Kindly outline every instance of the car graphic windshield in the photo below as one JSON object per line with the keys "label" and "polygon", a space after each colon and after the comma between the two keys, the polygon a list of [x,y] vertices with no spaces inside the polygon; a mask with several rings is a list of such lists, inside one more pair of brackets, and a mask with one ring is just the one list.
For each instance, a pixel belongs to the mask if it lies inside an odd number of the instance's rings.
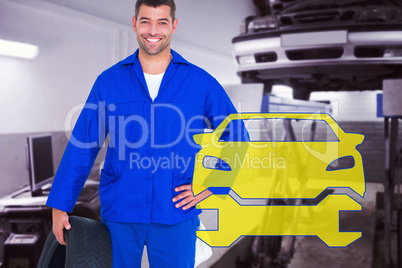
{"label": "car graphic windshield", "polygon": [[237,119],[230,121],[220,137],[219,141],[222,142],[226,141],[243,142],[248,141],[248,137],[244,135],[238,135],[239,131],[236,129],[240,125],[238,121],[242,121],[248,132],[249,136],[249,141],[254,142],[286,141],[311,142],[313,141],[318,142],[338,142],[339,140],[327,122],[323,120],[302,119],[296,120],[291,119],[265,118],[258,119],[252,118],[254,119],[243,119],[241,120]]}

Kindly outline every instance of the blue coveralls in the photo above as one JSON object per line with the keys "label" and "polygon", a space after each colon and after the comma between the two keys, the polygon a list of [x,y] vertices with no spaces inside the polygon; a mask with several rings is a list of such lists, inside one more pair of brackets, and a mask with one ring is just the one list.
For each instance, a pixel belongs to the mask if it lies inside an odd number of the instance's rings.
{"label": "blue coveralls", "polygon": [[[162,80],[158,95],[153,102],[149,95],[142,68],[138,58],[138,49],[134,54],[111,67],[98,76],[75,126],[58,169],[46,205],[68,212],[72,211],[82,188],[90,172],[96,157],[108,134],[110,139],[99,185],[99,192],[101,207],[101,216],[104,222],[171,225],[182,223],[186,221],[194,223],[194,218],[201,212],[194,208],[183,211],[182,208],[175,208],[172,198],[178,194],[174,189],[180,185],[191,183],[194,165],[194,156],[201,148],[193,142],[192,135],[202,133],[205,128],[216,128],[226,116],[236,111],[228,96],[218,82],[204,70],[188,62],[176,52],[171,50],[173,56]],[[163,248],[169,245],[161,244]]]}

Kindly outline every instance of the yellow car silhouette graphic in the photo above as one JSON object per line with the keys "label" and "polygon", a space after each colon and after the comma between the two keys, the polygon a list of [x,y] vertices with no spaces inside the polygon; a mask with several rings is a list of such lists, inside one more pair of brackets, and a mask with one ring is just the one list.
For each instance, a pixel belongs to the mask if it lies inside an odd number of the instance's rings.
{"label": "yellow car silhouette graphic", "polygon": [[[253,114],[231,114],[211,133],[206,133],[194,135],[193,140],[203,147],[196,156],[193,178],[193,191],[195,196],[209,187],[229,187],[242,198],[315,198],[327,188],[350,188],[361,196],[365,194],[365,182],[362,157],[356,146],[362,143],[365,135],[353,133],[345,133],[333,118],[326,114]],[[295,140],[279,138],[282,126],[287,124],[292,120],[300,124],[300,136]],[[324,139],[313,140],[310,136],[310,127],[318,123],[324,131]],[[267,129],[265,138],[261,133],[262,128],[255,128],[261,125]]]}
{"label": "yellow car silhouette graphic", "polygon": [[[362,156],[356,147],[364,141],[364,135],[344,132],[334,119],[326,114],[231,114],[213,132],[194,135],[194,141],[202,147],[196,156],[192,188],[195,196],[208,188],[215,194],[197,204],[197,208],[218,210],[218,230],[197,231],[197,235],[211,246],[229,246],[241,235],[315,235],[322,239],[327,245],[333,247],[346,246],[362,236],[360,232],[339,232],[339,212],[345,210],[361,210],[361,205],[347,195],[331,194],[327,196],[316,205],[304,205],[291,203],[295,205],[241,205],[227,194],[230,187],[240,199],[284,199],[289,200],[314,199],[329,188],[350,188],[363,198],[365,191],[365,181]],[[225,189],[223,195],[221,189]]]}

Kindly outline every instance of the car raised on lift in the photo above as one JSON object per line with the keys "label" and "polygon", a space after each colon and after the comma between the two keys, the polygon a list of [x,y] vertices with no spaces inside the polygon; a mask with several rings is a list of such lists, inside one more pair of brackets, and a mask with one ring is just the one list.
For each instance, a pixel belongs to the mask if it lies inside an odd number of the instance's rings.
{"label": "car raised on lift", "polygon": [[294,98],[307,99],[312,91],[374,90],[381,89],[383,79],[402,78],[402,5],[398,1],[376,0],[272,0],[271,5],[271,14],[267,16],[255,17],[247,17],[242,24],[242,32],[232,40],[235,56],[238,63],[238,74],[241,78],[243,83],[264,83],[265,93],[269,93],[273,85],[286,85],[294,88]]}

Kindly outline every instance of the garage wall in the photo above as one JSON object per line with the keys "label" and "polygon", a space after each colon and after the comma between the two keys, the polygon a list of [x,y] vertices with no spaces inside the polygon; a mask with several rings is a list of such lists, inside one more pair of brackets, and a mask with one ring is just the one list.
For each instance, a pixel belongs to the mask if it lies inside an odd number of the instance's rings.
{"label": "garage wall", "polygon": [[[312,92],[310,99],[314,101],[329,101],[333,107],[333,113],[332,115],[335,120],[339,122],[349,121],[354,122],[368,122],[369,126],[371,122],[383,122],[384,118],[377,118],[377,94],[382,93],[381,89],[376,91],[371,91],[331,92]],[[293,89],[286,86],[274,86],[272,92],[275,95],[286,98],[292,98]]]}
{"label": "garage wall", "polygon": [[0,38],[16,41],[28,42],[39,46],[39,56],[33,60],[29,60],[0,56],[0,78],[2,82],[0,105],[0,133],[14,133],[52,131],[63,130],[64,116],[71,107],[85,100],[97,75],[115,60],[114,43],[116,32],[111,28],[100,27],[82,20],[78,20],[27,6],[6,1],[0,1]]}
{"label": "garage wall", "polygon": [[340,122],[347,121],[372,122],[383,122],[384,118],[377,118],[377,94],[382,93],[379,89],[378,91],[367,91],[361,92],[357,91],[351,92],[316,92],[312,93],[311,98],[313,100],[330,100],[334,107],[335,112],[334,119]]}
{"label": "garage wall", "polygon": [[[15,133],[53,131],[63,131],[65,118],[68,111],[78,104],[84,102],[98,74],[110,66],[134,52],[138,46],[131,25],[125,25],[76,10],[44,1],[18,1],[0,0],[0,38],[11,40],[31,43],[39,46],[39,56],[33,60],[20,59],[0,56],[0,78],[2,82],[0,90],[0,134]],[[205,69],[218,79],[221,84],[240,83],[235,71],[235,65],[230,52],[232,47],[228,39],[226,53],[222,53],[218,50],[212,50],[202,43],[197,45],[173,37],[172,48],[178,51],[187,59]],[[185,21],[181,21],[184,29],[191,31],[192,35],[197,35]],[[249,4],[251,13],[253,11],[251,2]],[[237,24],[231,27],[237,29]],[[220,42],[215,37],[214,42]],[[238,17],[238,24],[242,18]],[[207,24],[203,27],[211,27]]]}

